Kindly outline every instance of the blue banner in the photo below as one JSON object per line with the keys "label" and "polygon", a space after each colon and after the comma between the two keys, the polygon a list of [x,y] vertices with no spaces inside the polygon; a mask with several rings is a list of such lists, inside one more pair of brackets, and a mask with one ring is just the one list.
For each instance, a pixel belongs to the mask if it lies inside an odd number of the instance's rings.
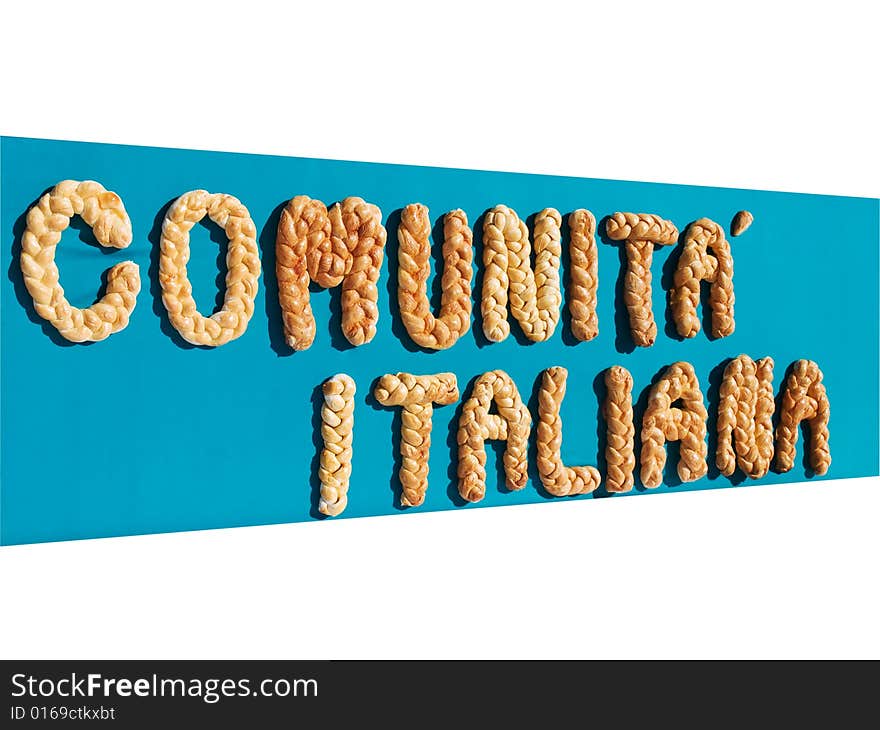
{"label": "blue banner", "polygon": [[[605,486],[574,497],[552,497],[542,484],[537,464],[538,393],[543,371],[556,365],[568,370],[560,459],[567,465],[594,465],[606,477],[605,370],[618,364],[631,373],[635,433],[635,495],[649,492],[640,478],[641,432],[652,387],[674,362],[691,364],[707,409],[706,475],[683,483],[677,470],[679,448],[670,446],[661,484],[654,493],[877,475],[878,467],[878,200],[868,199],[28,139],[2,138],[2,333],[0,345],[0,544],[12,544],[313,520],[320,519],[321,384],[339,372],[354,380],[351,474],[344,512],[331,519],[614,496]],[[509,314],[511,334],[493,343],[483,333],[481,307],[485,215],[501,203],[527,221],[549,206],[566,216],[579,209],[591,210],[597,224],[597,336],[585,342],[574,336],[568,306],[570,271],[568,227],[562,225],[562,317],[549,340],[531,343]],[[217,347],[193,346],[174,327],[162,299],[159,252],[163,221],[178,196],[197,189],[234,195],[253,219],[261,268],[253,315],[242,335]],[[355,195],[378,207],[388,237],[379,271],[376,332],[371,341],[354,347],[343,333],[341,293],[311,287],[310,299],[317,330],[311,347],[294,352],[285,336],[276,270],[276,237],[283,208],[297,194],[331,204]],[[86,308],[102,295],[102,272],[126,260],[138,265],[141,287],[128,326],[97,343],[71,343],[37,311],[22,272],[22,248],[30,210],[57,182],[94,180],[119,196],[131,221],[132,243],[121,249],[98,246],[92,228],[75,216],[54,254],[66,298],[75,307]],[[831,466],[824,475],[810,465],[808,432],[799,434],[793,468],[750,479],[740,470],[725,476],[716,463],[718,408],[725,367],[737,356],[773,359],[777,427],[789,367],[803,359],[819,365],[830,410],[828,425]],[[436,352],[414,344],[398,308],[398,228],[403,207],[418,202],[428,207],[434,232],[428,293],[438,305],[443,214],[461,208],[473,230],[473,309],[469,330],[449,349]],[[529,410],[528,483],[520,490],[506,488],[501,442],[487,442],[485,498],[468,504],[458,492],[458,423],[478,375],[500,369],[508,374]],[[705,286],[697,336],[681,338],[669,302],[689,225],[705,217],[723,228],[732,253],[735,330],[713,338]],[[421,506],[401,507],[400,407],[382,405],[373,393],[378,378],[395,373],[455,375],[459,396],[434,407],[427,493]],[[608,217],[619,211],[656,214],[678,228],[674,244],[653,247],[651,302],[658,335],[650,347],[634,343],[626,303],[626,246],[605,235]],[[207,317],[223,303],[227,235],[206,218],[191,229],[188,273],[199,310]],[[731,236],[731,220],[742,209],[755,217],[743,235]]]}

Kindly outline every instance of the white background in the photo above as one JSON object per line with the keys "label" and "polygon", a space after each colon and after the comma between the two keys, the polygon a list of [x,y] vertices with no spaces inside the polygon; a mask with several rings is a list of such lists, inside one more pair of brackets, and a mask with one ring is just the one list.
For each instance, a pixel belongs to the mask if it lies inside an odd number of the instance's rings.
{"label": "white background", "polygon": [[[1,131],[7,134],[869,196],[879,197],[876,18],[867,17],[869,3],[692,3],[515,3],[369,4],[313,3],[297,9],[248,3],[3,3]],[[4,548],[0,552],[0,654],[7,658],[663,657],[880,656],[878,570],[880,483],[867,479],[624,499]],[[876,418],[875,405],[866,402],[865,418]]]}

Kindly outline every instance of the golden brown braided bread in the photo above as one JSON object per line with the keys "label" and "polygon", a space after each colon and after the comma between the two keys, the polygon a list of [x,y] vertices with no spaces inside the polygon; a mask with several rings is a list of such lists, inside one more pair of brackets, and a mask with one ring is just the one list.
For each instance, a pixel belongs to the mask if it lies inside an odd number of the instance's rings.
{"label": "golden brown braided bread", "polygon": [[561,304],[561,293],[559,283],[559,265],[561,253],[561,216],[555,209],[546,208],[535,217],[535,263],[534,272],[531,265],[531,246],[526,225],[513,210],[503,205],[499,205],[486,213],[483,230],[483,253],[484,275],[481,306],[484,334],[491,342],[500,342],[508,336],[510,329],[507,317],[508,297],[511,312],[527,338],[532,341],[545,341],[551,337],[558,322]]}
{"label": "golden brown braided bread", "polygon": [[[162,291],[162,300],[172,325],[188,343],[205,346],[219,346],[242,336],[253,313],[260,272],[260,261],[256,238],[256,227],[246,207],[235,197],[225,194],[213,194],[203,190],[193,190],[179,197],[170,207],[163,222],[160,243],[159,280]],[[189,232],[206,215],[224,230],[229,241],[226,258],[227,269],[224,302],[220,310],[208,317],[201,315],[194,300],[186,266],[190,257]]]}
{"label": "golden brown braided bread", "polygon": [[672,222],[653,214],[639,214],[616,212],[606,220],[606,235],[613,241],[624,241],[627,263],[624,279],[624,301],[629,315],[631,335],[634,343],[642,347],[652,346],[656,338],[657,330],[652,311],[652,280],[651,267],[654,245],[673,245],[678,237],[678,230]]}
{"label": "golden brown braided bread", "polygon": [[[485,496],[486,462],[485,440],[498,440],[507,442],[503,458],[507,489],[520,490],[527,484],[527,457],[528,439],[531,426],[531,415],[522,401],[515,384],[507,374],[499,369],[482,374],[475,382],[471,395],[463,405],[458,427],[458,487],[461,498],[474,503]],[[498,415],[488,413],[493,402],[497,406]]]}
{"label": "golden brown braided bread", "polygon": [[105,293],[96,303],[84,310],[69,305],[59,280],[59,271],[54,259],[56,247],[74,215],[80,215],[91,228],[98,243],[104,247],[127,248],[132,240],[131,222],[120,197],[97,182],[66,180],[60,182],[28,211],[25,230],[22,236],[20,263],[25,285],[33,300],[37,314],[52,324],[64,338],[72,342],[100,341],[125,328],[134,309],[140,288],[139,268],[134,262],[126,261],[115,265],[108,271]]}
{"label": "golden brown braided bread", "polygon": [[592,466],[565,467],[561,457],[562,423],[560,412],[565,393],[568,371],[562,367],[553,367],[544,371],[538,397],[537,449],[537,465],[541,480],[547,492],[555,496],[568,496],[592,492],[600,485],[601,477],[597,469]]}
{"label": "golden brown braided bread", "polygon": [[598,321],[596,309],[598,278],[597,249],[595,239],[595,219],[591,212],[585,209],[577,209],[569,215],[570,243],[570,277],[568,295],[568,305],[571,316],[572,335],[579,340],[587,341],[598,336]]}
{"label": "golden brown braided bread", "polygon": [[433,405],[448,405],[458,400],[459,394],[455,375],[451,373],[418,376],[407,373],[382,375],[374,389],[374,395],[379,403],[386,406],[403,406],[400,448],[401,462],[399,477],[402,489],[401,507],[420,506],[424,501],[428,485],[429,457],[432,425]]}
{"label": "golden brown braided bread", "polygon": [[325,289],[342,285],[342,328],[344,336],[352,345],[360,345],[373,340],[379,315],[377,284],[384,255],[386,236],[379,208],[356,197],[350,197],[328,209],[322,202],[302,195],[289,200],[280,217],[276,238],[276,271],[285,335],[288,345],[295,350],[304,350],[311,346],[315,335],[315,322],[309,300],[309,284],[311,280]]}
{"label": "golden brown braided bread", "polygon": [[603,414],[606,424],[606,489],[610,492],[629,492],[633,487],[635,466],[634,437],[635,433],[632,400],[633,379],[629,371],[620,366],[613,366],[605,372],[604,380],[607,392],[603,405]]}
{"label": "golden brown braided bread", "polygon": [[354,397],[356,389],[353,379],[345,374],[337,374],[323,383],[324,402],[321,410],[323,447],[320,456],[319,472],[320,490],[319,512],[329,516],[336,516],[343,512],[347,504],[347,495],[352,467],[352,453]]}
{"label": "golden brown braided bread", "polygon": [[793,467],[798,436],[798,426],[803,420],[808,423],[810,431],[809,446],[809,461],[811,469],[818,475],[826,474],[831,462],[828,425],[830,413],[830,407],[823,381],[823,374],[815,362],[808,360],[798,360],[793,366],[787,379],[782,394],[779,419],[776,435],[776,468],[781,472],[789,471]]}
{"label": "golden brown braided bread", "polygon": [[756,362],[746,355],[741,355],[729,363],[725,369],[719,393],[720,397],[716,426],[718,436],[716,454],[716,465],[721,473],[728,476],[733,474],[737,466],[750,478],[757,479],[767,475],[773,454],[773,437],[772,418],[775,408],[772,386],[774,361],[768,357]]}
{"label": "golden brown braided bread", "polygon": [[730,247],[721,226],[707,218],[702,218],[688,226],[686,233],[683,248],[674,273],[674,283],[668,294],[672,316],[679,334],[686,339],[695,336],[700,329],[700,321],[697,315],[697,307],[699,303],[701,281],[707,281],[710,286],[710,305],[712,313],[712,335],[716,338],[724,337],[733,333],[735,325],[734,318],[733,261]]}
{"label": "golden brown braided bread", "polygon": [[440,314],[436,318],[431,312],[427,289],[427,280],[430,274],[431,227],[428,208],[420,204],[410,204],[402,211],[398,234],[398,299],[401,316],[408,333],[415,343],[429,349],[438,350],[450,348],[470,326],[472,262],[473,255],[472,236],[465,213],[461,210],[451,211],[444,216],[444,240],[442,251],[444,266],[442,277]]}
{"label": "golden brown braided bread", "polygon": [[[692,366],[685,362],[678,362],[670,366],[651,389],[642,427],[641,478],[646,487],[653,488],[660,486],[666,459],[665,442],[670,441],[680,441],[679,476],[683,482],[695,481],[707,473],[706,419],[707,413],[697,378]],[[679,400],[682,404],[680,408],[671,405]]]}

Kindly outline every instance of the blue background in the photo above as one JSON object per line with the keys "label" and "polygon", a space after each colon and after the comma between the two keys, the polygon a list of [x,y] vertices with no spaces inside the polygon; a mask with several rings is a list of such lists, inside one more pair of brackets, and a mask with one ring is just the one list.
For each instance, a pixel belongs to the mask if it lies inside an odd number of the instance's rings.
{"label": "blue background", "polygon": [[[741,475],[728,479],[714,469],[714,414],[721,371],[727,359],[742,353],[776,359],[775,393],[789,364],[799,358],[814,358],[823,369],[831,407],[831,479],[878,474],[878,200],[850,198],[24,139],[2,138],[2,317],[0,397],[0,542],[8,544],[318,519],[315,511],[318,393],[323,379],[344,371],[357,381],[353,470],[345,518],[398,512],[395,411],[378,407],[369,395],[375,379],[387,372],[455,372],[464,396],[476,375],[496,367],[508,370],[535,414],[534,391],[542,369],[561,364],[571,372],[564,406],[563,457],[568,465],[597,463],[604,426],[598,414],[602,370],[616,363],[629,368],[635,381],[637,427],[651,380],[668,364],[682,359],[693,363],[709,405],[710,473],[696,483],[679,484],[671,457],[660,492],[716,488],[743,483]],[[396,310],[396,231],[400,208],[416,200],[429,206],[434,222],[447,210],[463,207],[475,232],[475,262],[481,262],[481,214],[496,203],[506,203],[525,217],[551,205],[564,214],[585,206],[599,219],[615,211],[655,212],[684,227],[704,215],[727,227],[736,210],[749,209],[756,217],[751,230],[732,241],[735,264],[736,332],[713,342],[703,331],[687,342],[674,337],[664,302],[677,246],[658,249],[654,258],[654,311],[660,333],[654,347],[633,351],[619,299],[620,247],[599,241],[599,338],[582,344],[572,340],[565,316],[551,341],[527,345],[512,319],[512,335],[503,343],[489,344],[481,337],[477,305],[472,331],[447,352],[420,351],[407,337]],[[380,284],[380,317],[376,339],[360,348],[350,348],[339,331],[338,290],[311,295],[319,332],[311,350],[293,354],[283,343],[274,276],[274,237],[280,209],[295,194],[306,194],[329,203],[354,194],[380,206],[389,234]],[[237,195],[248,208],[257,226],[264,270],[254,315],[245,336],[219,349],[191,348],[168,326],[156,284],[158,233],[168,204],[195,187]],[[129,258],[141,266],[142,290],[128,328],[100,344],[70,345],[36,316],[23,284],[17,259],[26,211],[42,193],[64,178],[96,180],[121,195],[133,223],[134,241],[128,250],[98,249],[88,229],[77,219],[64,235],[56,256],[67,297],[76,306],[89,306],[98,295],[101,271]],[[479,505],[462,505],[456,491],[454,445],[459,405],[435,408],[429,491],[422,510],[464,509],[550,500],[530,466],[531,483],[519,493],[504,491],[499,449],[489,447],[487,496]],[[206,221],[192,231],[189,271],[200,310],[207,315],[217,305],[225,257],[222,231]],[[801,481],[806,474],[802,434],[795,469],[747,484]],[[480,291],[481,267],[476,265],[475,293]],[[577,499],[607,496],[603,490]]]}

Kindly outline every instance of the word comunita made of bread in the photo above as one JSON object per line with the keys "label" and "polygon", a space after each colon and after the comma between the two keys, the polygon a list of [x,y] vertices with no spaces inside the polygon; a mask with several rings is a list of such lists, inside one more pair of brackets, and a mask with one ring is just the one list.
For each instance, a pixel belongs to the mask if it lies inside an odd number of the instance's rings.
{"label": "word comunita made of bread", "polygon": [[[517,384],[501,369],[483,373],[462,397],[454,374],[389,373],[376,380],[371,393],[381,405],[402,408],[399,474],[402,506],[421,506],[426,495],[433,408],[462,401],[457,440],[458,491],[465,501],[478,502],[486,494],[486,441],[505,441],[503,459],[506,487],[517,491],[528,484],[528,441],[535,436],[537,468],[544,490],[557,497],[596,491],[604,478],[594,466],[567,466],[561,459],[562,423],[560,415],[568,374],[564,367],[543,370],[535,415],[523,403]],[[243,335],[253,314],[261,268],[255,225],[245,205],[231,195],[194,189],[178,197],[166,211],[159,242],[158,282],[169,321],[186,342],[207,347],[220,347]],[[292,351],[306,350],[314,343],[316,328],[310,304],[310,286],[341,287],[341,331],[353,346],[371,342],[379,321],[378,286],[387,237],[380,208],[354,196],[329,206],[307,196],[296,196],[282,210],[276,234],[276,276],[285,338]],[[829,405],[818,363],[801,359],[791,364],[776,400],[773,389],[774,360],[741,355],[727,364],[720,387],[715,462],[720,473],[731,476],[737,469],[752,479],[793,468],[800,423],[808,425],[807,457],[811,471],[825,475],[831,462],[828,440]],[[88,309],[75,308],[65,299],[54,251],[73,216],[80,215],[102,247],[126,248],[132,241],[132,225],[121,198],[97,182],[64,180],[44,195],[28,212],[21,247],[21,269],[36,312],[70,342],[98,342],[126,328],[141,287],[139,267],[129,260],[107,270],[104,295]],[[658,336],[652,305],[652,255],[655,247],[681,244],[668,296],[671,318],[680,337],[692,338],[700,331],[699,307],[702,287],[707,286],[713,339],[734,333],[733,256],[722,225],[703,217],[689,224],[681,238],[676,224],[653,213],[616,212],[604,219],[605,239],[624,248],[623,299],[634,345],[649,348]],[[697,374],[689,363],[679,362],[663,369],[652,384],[641,424],[634,423],[632,376],[618,364],[603,373],[606,393],[600,407],[606,431],[604,484],[609,493],[633,489],[636,469],[636,427],[640,428],[639,478],[647,489],[661,485],[668,442],[679,442],[678,474],[682,481],[693,481],[707,474],[707,412]],[[546,342],[558,328],[563,301],[560,273],[563,216],[551,207],[535,214],[532,233],[515,210],[498,204],[483,216],[482,247],[483,284],[479,299],[483,335],[493,343],[510,335],[509,313],[529,342]],[[444,213],[440,309],[434,313],[426,285],[431,274],[431,219],[427,207],[414,202],[403,209],[398,227],[398,305],[407,336],[427,350],[449,349],[472,326],[473,232],[462,209]],[[320,513],[337,516],[345,509],[352,466],[356,382],[344,373],[325,381],[321,414]],[[578,208],[567,215],[570,266],[565,299],[572,335],[580,342],[597,337],[597,224],[592,212]],[[228,240],[226,283],[222,307],[208,317],[199,312],[187,273],[190,229],[206,215],[223,229]],[[740,236],[752,222],[751,214],[742,210],[732,219],[731,234]]]}

